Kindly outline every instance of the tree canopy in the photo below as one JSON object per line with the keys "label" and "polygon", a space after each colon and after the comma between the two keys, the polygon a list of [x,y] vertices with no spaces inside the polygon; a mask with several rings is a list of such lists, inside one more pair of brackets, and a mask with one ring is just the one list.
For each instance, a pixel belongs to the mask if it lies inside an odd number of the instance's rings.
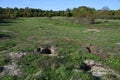
{"label": "tree canopy", "polygon": [[91,19],[95,18],[114,19],[120,19],[120,10],[110,10],[109,7],[104,7],[100,10],[96,10],[96,9],[84,6],[81,6],[81,7],[70,9],[69,8],[65,10],[58,11],[48,10],[35,9],[27,7],[23,8],[16,8],[18,7],[12,8],[8,8],[10,7],[4,8],[0,7],[0,20],[5,18],[9,18],[13,19],[19,17],[47,17],[58,16],[73,17],[85,18],[90,19],[91,17]]}

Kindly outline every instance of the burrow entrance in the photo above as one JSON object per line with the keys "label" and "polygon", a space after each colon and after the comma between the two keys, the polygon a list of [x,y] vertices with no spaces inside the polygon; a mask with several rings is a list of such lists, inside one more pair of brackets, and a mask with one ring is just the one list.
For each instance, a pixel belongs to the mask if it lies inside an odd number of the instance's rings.
{"label": "burrow entrance", "polygon": [[84,71],[88,71],[92,68],[91,67],[84,63],[83,62],[80,66],[80,69]]}
{"label": "burrow entrance", "polygon": [[11,38],[11,36],[7,34],[0,33],[0,39],[7,38]]}
{"label": "burrow entrance", "polygon": [[54,54],[56,51],[56,47],[54,46],[49,46],[51,47],[46,46],[44,47],[39,47],[34,50],[34,53],[47,54]]}
{"label": "burrow entrance", "polygon": [[2,65],[0,68],[0,73],[3,72],[4,68]]}

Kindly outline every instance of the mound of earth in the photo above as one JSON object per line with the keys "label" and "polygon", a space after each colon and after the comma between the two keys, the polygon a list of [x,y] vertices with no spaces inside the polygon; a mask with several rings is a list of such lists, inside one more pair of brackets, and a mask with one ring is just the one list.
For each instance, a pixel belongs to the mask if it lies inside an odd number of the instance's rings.
{"label": "mound of earth", "polygon": [[17,64],[13,63],[9,65],[7,65],[0,67],[0,77],[4,76],[5,75],[9,75],[16,76],[14,75],[18,76],[21,76],[23,74],[21,70],[22,69],[19,69]]}
{"label": "mound of earth", "polygon": [[84,61],[83,60],[84,64],[85,64],[91,68],[90,71],[92,75],[92,76],[99,77],[104,76],[109,74],[117,76],[119,79],[120,77],[120,75],[119,75],[113,70],[108,67],[103,66],[101,63],[93,60],[88,59]]}
{"label": "mound of earth", "polygon": [[100,30],[96,29],[88,29],[86,30],[82,31],[84,32],[100,32]]}

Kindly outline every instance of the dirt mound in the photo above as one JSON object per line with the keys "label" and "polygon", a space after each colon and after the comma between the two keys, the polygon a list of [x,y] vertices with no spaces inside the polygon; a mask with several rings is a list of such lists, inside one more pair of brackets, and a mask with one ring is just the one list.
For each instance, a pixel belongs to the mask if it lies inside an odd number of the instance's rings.
{"label": "dirt mound", "polygon": [[1,77],[5,75],[9,75],[16,76],[14,75],[21,76],[22,74],[22,72],[15,63],[11,63],[13,64],[7,65],[0,67],[0,77]]}
{"label": "dirt mound", "polygon": [[83,61],[83,62],[85,65],[90,67],[91,68],[90,71],[91,72],[93,76],[98,77],[108,75],[108,74],[115,75],[118,77],[120,76],[114,71],[108,67],[103,66],[101,63],[96,61],[87,59],[88,60]]}
{"label": "dirt mound", "polygon": [[[81,72],[82,69],[83,71],[89,73],[95,80],[99,80],[99,78],[103,78],[101,79],[106,78],[107,78],[108,75],[115,76],[116,79],[114,80],[118,80],[120,77],[120,75],[113,70],[106,66],[104,66],[99,62],[94,60],[88,59],[84,60],[80,65],[74,65],[74,71],[77,72]],[[103,79],[106,80],[108,79]]]}
{"label": "dirt mound", "polygon": [[120,45],[120,43],[115,43],[116,45]]}
{"label": "dirt mound", "polygon": [[15,59],[19,59],[27,55],[27,53],[23,52],[18,52],[14,53],[16,52],[12,52],[8,54],[10,55],[9,56],[12,60]]}
{"label": "dirt mound", "polygon": [[82,31],[84,32],[100,32],[100,30],[96,29],[88,29],[86,30]]}
{"label": "dirt mound", "polygon": [[84,48],[86,49],[88,53],[94,54],[100,56],[101,58],[105,60],[109,58],[110,55],[108,54],[104,54],[101,48],[98,47],[91,44],[89,45],[88,45]]}
{"label": "dirt mound", "polygon": [[86,48],[86,49],[89,53],[98,54],[102,53],[102,49],[101,49],[98,47],[91,44],[84,47]]}

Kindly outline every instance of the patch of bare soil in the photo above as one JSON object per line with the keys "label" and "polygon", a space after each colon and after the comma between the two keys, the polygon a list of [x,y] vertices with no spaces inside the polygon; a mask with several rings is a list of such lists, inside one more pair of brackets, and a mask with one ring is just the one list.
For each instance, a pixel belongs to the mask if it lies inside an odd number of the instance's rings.
{"label": "patch of bare soil", "polygon": [[21,61],[21,57],[22,58],[27,55],[28,55],[28,54],[24,52],[25,53],[21,52],[15,52],[17,53],[13,52],[9,52],[11,53],[8,53],[8,55],[11,60],[11,64],[2,66],[0,66],[0,77],[3,77],[5,75],[20,76],[24,74],[23,73],[21,69],[18,64],[17,64],[20,59]]}
{"label": "patch of bare soil", "polygon": [[37,38],[35,36],[31,36],[26,39],[29,41],[31,41]]}
{"label": "patch of bare soil", "polygon": [[12,33],[12,31],[6,30],[2,30],[2,32],[8,33]]}
{"label": "patch of bare soil", "polygon": [[13,63],[12,64],[3,66],[0,67],[0,77],[4,76],[5,75],[9,75],[16,76],[14,75],[18,76],[21,76],[23,74],[20,68],[18,68],[17,64]]}
{"label": "patch of bare soil", "polygon": [[28,54],[24,52],[18,52],[14,53],[16,52],[11,52],[10,54],[9,52],[9,56],[13,62],[22,58]]}
{"label": "patch of bare soil", "polygon": [[[116,78],[118,78],[119,80],[120,76],[120,75],[113,70],[106,66],[104,66],[99,62],[94,60],[88,59],[86,59],[86,61],[85,59],[81,65],[76,67],[77,66],[73,67],[76,68],[75,71],[79,71],[82,70],[86,72],[88,72],[92,75],[90,76],[93,76],[94,78],[97,78],[109,75],[116,76]],[[96,80],[97,79],[95,79],[95,80]]]}
{"label": "patch of bare soil", "polygon": [[120,45],[120,43],[115,43],[116,45]]}
{"label": "patch of bare soil", "polygon": [[94,46],[91,44],[85,47],[88,52],[89,53],[94,54],[99,56],[103,59],[105,60],[109,58],[111,56],[108,54],[103,54],[103,53],[102,49],[98,48],[100,47]]}
{"label": "patch of bare soil", "polygon": [[87,29],[82,32],[100,32],[100,30],[96,29]]}
{"label": "patch of bare soil", "polygon": [[85,60],[84,62],[87,66],[91,67],[90,73],[91,71],[92,75],[98,77],[103,76],[109,74],[111,74],[117,76],[119,79],[120,77],[120,75],[116,73],[116,72],[108,67],[104,66],[99,62],[92,60]]}

